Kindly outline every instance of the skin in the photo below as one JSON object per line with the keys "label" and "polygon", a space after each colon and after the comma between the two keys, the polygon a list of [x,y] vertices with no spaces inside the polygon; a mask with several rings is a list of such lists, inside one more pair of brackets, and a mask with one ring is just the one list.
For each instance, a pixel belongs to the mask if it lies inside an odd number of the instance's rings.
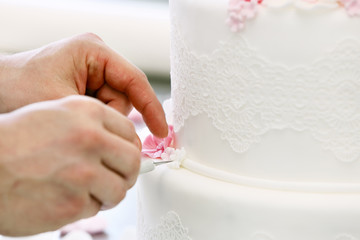
{"label": "skin", "polygon": [[158,137],[165,137],[167,133],[167,126],[162,108],[144,73],[108,47],[99,37],[93,34],[84,34],[56,42],[42,48],[14,55],[0,57],[0,222],[0,234],[12,236],[28,235],[57,229],[62,226],[82,218],[93,216],[101,209],[108,209],[118,204],[126,196],[126,191],[134,185],[139,171],[141,144],[133,126],[126,116],[133,106],[141,113],[150,130]]}

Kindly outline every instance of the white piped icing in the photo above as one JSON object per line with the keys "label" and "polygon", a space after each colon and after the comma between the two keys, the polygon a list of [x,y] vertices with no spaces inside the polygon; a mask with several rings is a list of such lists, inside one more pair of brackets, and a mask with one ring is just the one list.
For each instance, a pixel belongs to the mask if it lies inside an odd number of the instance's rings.
{"label": "white piped icing", "polygon": [[170,168],[174,168],[176,169],[180,168],[182,164],[186,157],[186,151],[183,149],[185,148],[177,149],[170,147],[169,147],[165,149],[164,153],[162,153],[161,158],[165,161],[173,161],[173,162],[166,165],[170,167]]}
{"label": "white piped icing", "polygon": [[360,193],[360,183],[356,182],[346,182],[342,183],[336,182],[325,182],[285,181],[281,181],[269,179],[244,176],[234,174],[204,165],[198,163],[189,159],[185,159],[182,163],[181,166],[195,173],[214,179],[230,183],[242,185],[243,186],[259,188],[286,191],[308,192],[321,193]]}

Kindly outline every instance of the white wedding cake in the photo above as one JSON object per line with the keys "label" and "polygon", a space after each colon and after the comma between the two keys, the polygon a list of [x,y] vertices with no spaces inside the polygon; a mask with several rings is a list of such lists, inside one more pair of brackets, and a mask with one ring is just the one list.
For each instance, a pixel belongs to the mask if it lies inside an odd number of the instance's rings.
{"label": "white wedding cake", "polygon": [[158,146],[158,157],[177,159],[181,168],[159,167],[154,171],[139,177],[139,214],[138,239],[146,240],[360,240],[360,0],[170,0],[171,30],[171,54],[172,108],[167,113],[172,122],[175,135],[175,149]]}

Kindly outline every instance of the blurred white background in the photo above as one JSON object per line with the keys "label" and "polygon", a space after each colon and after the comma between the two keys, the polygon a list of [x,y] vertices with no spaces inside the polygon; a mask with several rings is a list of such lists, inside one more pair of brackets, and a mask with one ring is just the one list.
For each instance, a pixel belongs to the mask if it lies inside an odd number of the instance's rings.
{"label": "blurred white background", "polygon": [[17,52],[35,48],[56,40],[76,34],[86,32],[92,32],[97,34],[109,45],[138,66],[144,71],[151,74],[169,74],[169,27],[168,4],[166,0],[60,0],[0,0],[0,52]]}
{"label": "blurred white background", "polygon": [[[164,100],[170,96],[170,85],[169,74],[170,70],[169,55],[169,17],[167,0],[0,0],[0,53],[10,54],[35,48],[60,39],[84,32],[92,32],[98,35],[111,47],[136,65],[146,73],[160,100]],[[94,237],[95,240],[130,240],[125,235],[134,232],[136,221],[136,186],[129,191],[125,200],[115,208],[98,214],[107,219],[108,225],[104,234]],[[30,239],[59,240],[58,233],[42,237],[36,236]],[[4,237],[0,239],[14,239]]]}

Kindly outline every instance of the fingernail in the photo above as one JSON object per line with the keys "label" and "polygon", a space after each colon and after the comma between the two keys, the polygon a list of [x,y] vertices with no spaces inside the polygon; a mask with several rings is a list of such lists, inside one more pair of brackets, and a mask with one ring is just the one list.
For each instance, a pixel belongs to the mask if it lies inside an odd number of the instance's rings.
{"label": "fingernail", "polygon": [[106,205],[102,205],[100,209],[101,210],[103,211],[106,210],[110,209],[111,207]]}
{"label": "fingernail", "polygon": [[142,143],[138,135],[136,135],[135,143],[138,147],[141,152],[142,149]]}
{"label": "fingernail", "polygon": [[100,209],[100,210],[104,211],[102,210],[108,210],[114,207],[116,205],[108,203],[103,203]]}

